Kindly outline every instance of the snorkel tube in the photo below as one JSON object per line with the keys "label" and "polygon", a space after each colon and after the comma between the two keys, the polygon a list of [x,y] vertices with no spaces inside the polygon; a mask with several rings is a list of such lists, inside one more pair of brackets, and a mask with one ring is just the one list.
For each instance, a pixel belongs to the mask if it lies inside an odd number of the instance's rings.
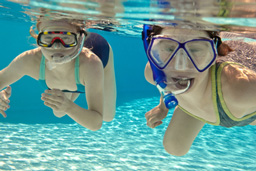
{"label": "snorkel tube", "polygon": [[169,109],[175,108],[178,104],[178,102],[173,93],[164,90],[164,88],[168,85],[164,82],[166,82],[166,77],[163,71],[160,70],[153,64],[148,56],[148,48],[149,44],[147,39],[148,37],[148,31],[153,31],[152,28],[153,30],[152,26],[144,24],[143,26],[142,37],[143,42],[145,51],[149,62],[152,70],[154,82],[156,83],[156,86],[161,94],[166,107]]}
{"label": "snorkel tube", "polygon": [[[85,31],[86,30],[81,30],[80,34],[80,38],[79,38],[80,40],[77,45],[78,46],[79,46],[74,52],[68,55],[62,57],[58,57],[54,58],[54,57],[52,58],[56,60],[50,61],[49,60],[46,64],[49,70],[51,70],[55,68],[56,68],[57,65],[62,64],[69,62],[78,56],[81,52],[83,48],[84,44],[85,38],[87,35]],[[54,53],[53,56],[55,55]]]}

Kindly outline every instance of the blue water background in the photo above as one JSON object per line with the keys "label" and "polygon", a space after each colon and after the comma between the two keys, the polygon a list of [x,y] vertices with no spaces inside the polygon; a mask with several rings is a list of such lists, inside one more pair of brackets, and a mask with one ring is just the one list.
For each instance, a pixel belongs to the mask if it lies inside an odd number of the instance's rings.
{"label": "blue water background", "polygon": [[[117,84],[117,110],[115,119],[109,123],[104,122],[101,130],[93,132],[75,123],[68,117],[56,118],[48,107],[44,106],[40,98],[43,91],[38,82],[28,77],[23,78],[12,86],[11,107],[7,112],[7,118],[0,117],[0,170],[93,170],[108,171],[117,170],[126,171],[130,170],[157,171],[184,170],[247,170],[252,171],[256,170],[256,128],[252,126],[229,128],[231,129],[209,125],[205,125],[193,144],[188,154],[182,157],[172,156],[165,152],[162,143],[164,133],[171,118],[171,111],[162,125],[154,129],[150,129],[146,125],[144,114],[158,103],[158,91],[144,80],[144,69],[146,62],[146,58],[140,38],[128,37],[97,31],[108,40],[114,51],[115,68]],[[29,36],[30,23],[26,23],[1,20],[0,35],[1,39],[0,44],[2,53],[0,67],[1,69],[7,66],[17,55],[26,50],[33,48],[34,39]],[[85,99],[82,95],[76,102],[81,106],[86,107]]]}

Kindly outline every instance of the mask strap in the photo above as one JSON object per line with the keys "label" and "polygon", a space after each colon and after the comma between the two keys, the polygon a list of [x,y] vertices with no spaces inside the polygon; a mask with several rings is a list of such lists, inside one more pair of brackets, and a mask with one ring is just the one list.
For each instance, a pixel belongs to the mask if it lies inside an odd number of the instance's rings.
{"label": "mask strap", "polygon": [[213,40],[215,44],[216,50],[222,43],[222,41],[220,37],[219,36],[215,36],[213,39]]}

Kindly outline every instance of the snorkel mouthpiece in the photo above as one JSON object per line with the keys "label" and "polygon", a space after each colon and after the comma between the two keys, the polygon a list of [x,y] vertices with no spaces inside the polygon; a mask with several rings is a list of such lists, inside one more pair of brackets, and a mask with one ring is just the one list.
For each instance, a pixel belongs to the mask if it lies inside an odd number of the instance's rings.
{"label": "snorkel mouthpiece", "polygon": [[[170,92],[171,91],[166,91],[165,88],[167,85],[167,84],[171,86],[172,85],[179,84],[178,82],[174,82],[170,83],[170,82],[167,83],[163,82],[159,82],[162,84],[156,84],[156,86],[161,94],[163,98],[163,100],[165,104],[166,108],[170,109],[174,108],[178,105],[178,101],[175,96],[176,95],[181,94],[185,92],[189,89],[191,82],[190,84],[190,80],[188,80],[187,86],[183,89]],[[162,86],[165,85],[164,87]]]}
{"label": "snorkel mouthpiece", "polygon": [[57,65],[63,64],[69,62],[78,56],[81,52],[83,48],[86,35],[85,31],[81,32],[81,36],[80,41],[78,44],[79,47],[71,54],[70,54],[66,56],[65,55],[61,53],[57,53],[52,55],[53,60],[52,61],[48,61],[46,64],[49,70],[51,70],[55,68],[56,68]]}
{"label": "snorkel mouthpiece", "polygon": [[156,86],[161,94],[163,98],[163,100],[165,104],[166,108],[170,109],[175,108],[178,104],[178,102],[176,98],[173,93],[165,91],[160,85],[156,85]]}

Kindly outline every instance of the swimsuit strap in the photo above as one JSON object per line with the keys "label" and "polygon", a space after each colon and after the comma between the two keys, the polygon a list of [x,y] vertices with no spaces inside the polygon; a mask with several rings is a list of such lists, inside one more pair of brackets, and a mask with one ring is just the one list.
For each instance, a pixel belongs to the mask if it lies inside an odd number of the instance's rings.
{"label": "swimsuit strap", "polygon": [[45,57],[42,55],[40,66],[39,79],[41,80],[45,80]]}
{"label": "swimsuit strap", "polygon": [[79,57],[77,57],[75,63],[75,76],[76,84],[81,84],[80,81],[79,77],[80,79],[79,74]]}
{"label": "swimsuit strap", "polygon": [[40,66],[39,77],[39,82],[41,85],[43,89],[49,89],[46,83],[45,78],[45,57],[42,55]]}
{"label": "swimsuit strap", "polygon": [[85,89],[84,85],[81,84],[79,74],[79,57],[77,57],[75,63],[75,78],[77,87],[77,91],[75,92],[80,93],[85,93]]}
{"label": "swimsuit strap", "polygon": [[225,127],[242,126],[248,125],[256,119],[256,112],[251,113],[246,115],[241,118],[237,118],[234,116],[233,115],[228,108],[223,96],[222,92],[221,77],[221,73],[224,67],[228,65],[233,64],[238,65],[244,67],[243,65],[239,63],[226,61],[226,62],[217,63],[216,75],[217,85],[216,83],[217,89],[216,87],[217,102],[219,111],[220,121],[220,125]]}

